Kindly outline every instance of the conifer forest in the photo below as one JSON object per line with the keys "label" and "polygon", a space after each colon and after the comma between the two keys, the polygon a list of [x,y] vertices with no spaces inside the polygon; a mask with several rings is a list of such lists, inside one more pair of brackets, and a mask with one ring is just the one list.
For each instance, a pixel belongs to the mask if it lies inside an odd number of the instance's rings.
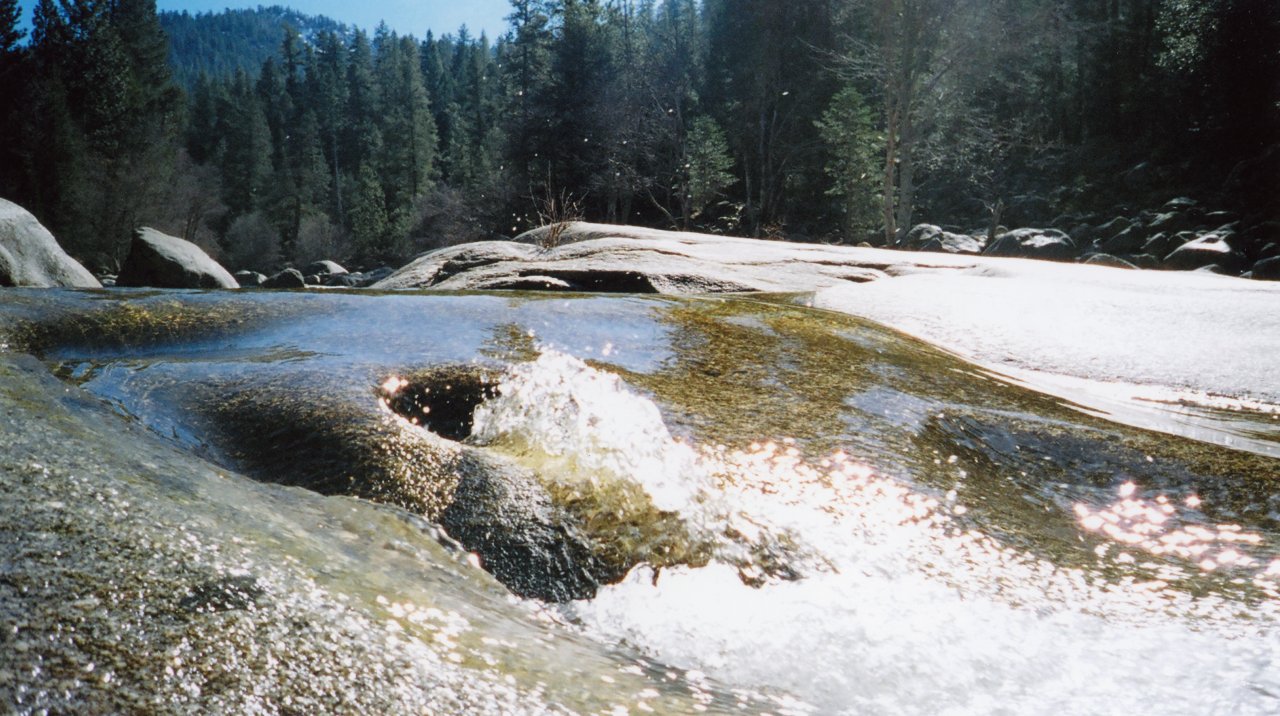
{"label": "conifer forest", "polygon": [[1076,212],[1133,212],[1182,194],[1262,221],[1280,218],[1280,2],[1261,0],[512,0],[507,30],[496,38],[457,31],[414,37],[380,27],[368,32],[274,8],[193,16],[158,13],[153,0],[39,0],[27,33],[15,0],[0,0],[0,194],[27,207],[81,260],[106,272],[121,260],[133,228],[146,224],[196,242],[229,266],[267,269],[326,257],[362,266],[393,264],[442,245],[515,235],[538,224],[570,218],[803,241],[882,245],[921,221],[971,228],[1007,220],[1048,225]]}

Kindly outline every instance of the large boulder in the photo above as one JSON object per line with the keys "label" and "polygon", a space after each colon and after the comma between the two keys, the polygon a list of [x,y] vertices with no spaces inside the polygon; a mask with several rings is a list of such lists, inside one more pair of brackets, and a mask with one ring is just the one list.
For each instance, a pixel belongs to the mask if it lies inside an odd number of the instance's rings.
{"label": "large boulder", "polygon": [[142,227],[135,232],[129,253],[117,278],[117,285],[123,287],[194,288],[239,288],[239,284],[233,276],[199,247],[189,241],[164,234],[152,228]]}
{"label": "large boulder", "polygon": [[942,252],[956,254],[981,254],[984,247],[984,240],[973,236],[945,231],[936,225],[926,224],[921,224],[912,228],[896,247],[922,251]]}
{"label": "large boulder", "polygon": [[98,288],[102,285],[90,272],[64,252],[49,231],[31,214],[16,204],[0,198],[0,286],[15,287],[40,287]]}
{"label": "large boulder", "polygon": [[1231,234],[1226,231],[1214,231],[1206,234],[1177,248],[1164,259],[1160,268],[1179,270],[1194,270],[1209,266],[1218,266],[1222,272],[1237,273],[1243,268],[1245,257],[1232,246],[1230,240]]}
{"label": "large boulder", "polygon": [[1021,228],[1002,234],[985,249],[984,254],[989,256],[1033,258],[1055,260],[1069,260],[1076,254],[1076,245],[1064,232],[1055,229]]}
{"label": "large boulder", "polygon": [[265,281],[262,285],[263,288],[274,289],[293,289],[304,288],[307,284],[305,278],[301,272],[296,269],[291,268],[287,268],[272,276]]}
{"label": "large boulder", "polygon": [[573,223],[559,233],[560,244],[547,250],[538,246],[539,234],[529,233],[512,242],[492,241],[448,247],[425,254],[372,286],[376,289],[429,288],[440,290],[551,290],[597,292],[685,294],[761,291],[784,292],[848,282],[862,282],[884,277],[886,267],[898,265],[952,265],[965,262],[965,258],[934,254],[913,258],[901,252],[860,248],[867,261],[850,260],[850,248],[733,238],[623,226]]}

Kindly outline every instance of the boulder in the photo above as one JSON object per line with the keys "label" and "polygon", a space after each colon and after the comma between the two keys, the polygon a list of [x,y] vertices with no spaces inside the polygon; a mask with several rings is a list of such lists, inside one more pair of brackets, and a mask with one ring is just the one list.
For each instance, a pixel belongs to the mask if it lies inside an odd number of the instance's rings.
{"label": "boulder", "polygon": [[272,276],[265,281],[262,285],[263,288],[274,289],[289,289],[304,288],[306,284],[304,277],[297,269],[287,268]]}
{"label": "boulder", "polygon": [[1179,270],[1193,270],[1216,265],[1222,272],[1237,273],[1242,269],[1245,259],[1243,255],[1235,250],[1229,240],[1230,236],[1229,232],[1210,232],[1177,248],[1164,259],[1160,268]]}
{"label": "boulder", "polygon": [[267,280],[267,276],[258,272],[246,270],[235,272],[233,276],[241,287],[261,287]]}
{"label": "boulder", "polygon": [[89,271],[65,253],[48,230],[31,214],[16,204],[0,198],[0,286],[17,287],[36,287],[98,288],[102,285]]}
{"label": "boulder", "polygon": [[1151,255],[1162,260],[1179,247],[1194,240],[1196,236],[1193,232],[1185,231],[1172,235],[1163,233],[1159,233],[1151,237],[1142,247],[1142,253]]}
{"label": "boulder", "polygon": [[321,285],[326,287],[341,288],[354,288],[366,285],[366,278],[364,274],[358,273],[344,273],[340,274],[332,274],[325,276],[321,276]]}
{"label": "boulder", "polygon": [[1162,208],[1162,212],[1183,212],[1198,208],[1199,204],[1194,199],[1187,197],[1176,197],[1165,203]]}
{"label": "boulder", "polygon": [[328,260],[320,260],[309,264],[301,271],[305,276],[315,275],[323,277],[333,275],[341,275],[349,273],[348,270],[335,262]]}
{"label": "boulder", "polygon": [[1098,253],[1090,256],[1082,262],[1088,265],[1113,267],[1117,268],[1134,269],[1139,268],[1135,264],[1115,256],[1103,253]]}
{"label": "boulder", "polygon": [[1280,222],[1274,221],[1267,221],[1251,225],[1238,232],[1233,242],[1240,251],[1253,258],[1266,258],[1263,254],[1267,247],[1280,239]]}
{"label": "boulder", "polygon": [[1257,261],[1252,267],[1250,272],[1253,279],[1257,280],[1280,281],[1280,257],[1273,257]]}
{"label": "boulder", "polygon": [[1097,227],[1094,232],[1095,237],[1109,238],[1129,229],[1133,222],[1124,217],[1117,217]]}
{"label": "boulder", "polygon": [[233,276],[200,248],[189,241],[164,234],[154,229],[143,227],[135,232],[129,253],[117,278],[117,286],[172,288],[238,288],[239,284]]}
{"label": "boulder", "polygon": [[899,247],[913,250],[952,253],[953,254],[980,254],[984,248],[985,240],[964,234],[949,232],[935,225],[921,224],[912,228],[900,243]]}
{"label": "boulder", "polygon": [[1159,265],[1160,259],[1148,253],[1143,253],[1129,256],[1128,260],[1138,268],[1143,269],[1156,269]]}
{"label": "boulder", "polygon": [[1073,226],[1067,233],[1078,246],[1082,246],[1087,244],[1094,239],[1097,234],[1097,228],[1088,222],[1082,222]]}
{"label": "boulder", "polygon": [[1148,229],[1138,224],[1134,224],[1108,239],[1101,242],[1098,246],[1099,251],[1109,254],[1128,254],[1135,253],[1141,249],[1148,239],[1149,233]]}
{"label": "boulder", "polygon": [[1020,257],[1057,260],[1068,260],[1074,256],[1076,249],[1074,242],[1064,232],[1054,229],[1022,228],[1005,233],[997,237],[996,241],[987,247],[983,254],[990,256]]}
{"label": "boulder", "polygon": [[1177,233],[1195,228],[1197,222],[1189,212],[1180,212],[1168,211],[1158,215],[1149,222],[1148,227],[1151,232]]}

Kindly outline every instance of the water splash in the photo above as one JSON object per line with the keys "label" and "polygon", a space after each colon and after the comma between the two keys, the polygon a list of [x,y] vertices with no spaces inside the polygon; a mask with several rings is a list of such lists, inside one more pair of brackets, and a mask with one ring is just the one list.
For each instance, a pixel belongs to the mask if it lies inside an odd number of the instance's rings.
{"label": "water splash", "polygon": [[[1275,604],[1250,605],[1253,634],[1240,638],[1240,605],[1223,596],[1192,595],[1161,582],[1106,576],[1101,569],[1065,568],[1002,544],[967,524],[956,492],[933,496],[875,471],[843,452],[809,460],[792,440],[761,441],[741,449],[692,445],[672,438],[656,406],[616,377],[549,349],[538,360],[512,368],[499,387],[499,396],[476,410],[474,439],[528,460],[553,482],[574,486],[578,501],[598,500],[596,509],[619,511],[598,497],[629,485],[660,511],[675,514],[715,545],[700,560],[681,564],[642,559],[620,583],[603,589],[595,599],[564,606],[564,616],[598,639],[634,645],[657,660],[735,685],[783,689],[821,713],[1164,713],[1169,702],[1183,704],[1187,713],[1272,713],[1280,708],[1280,680],[1270,667],[1280,656]],[[1133,490],[1122,486],[1116,506],[1077,509],[1082,535],[1112,524],[1132,530],[1138,521]],[[1226,529],[1214,533],[1217,543],[1250,546],[1250,534]],[[1168,513],[1155,499],[1141,514]],[[1266,567],[1260,555],[1233,565]]]}
{"label": "water splash", "polygon": [[710,493],[711,484],[698,465],[694,450],[673,440],[654,402],[628,391],[616,375],[594,369],[575,357],[547,348],[536,361],[512,367],[498,386],[498,397],[476,408],[471,439],[480,444],[528,457],[538,456],[551,479],[563,483],[581,481],[595,490],[610,481],[624,481],[640,487],[656,509],[690,515],[690,509]]}

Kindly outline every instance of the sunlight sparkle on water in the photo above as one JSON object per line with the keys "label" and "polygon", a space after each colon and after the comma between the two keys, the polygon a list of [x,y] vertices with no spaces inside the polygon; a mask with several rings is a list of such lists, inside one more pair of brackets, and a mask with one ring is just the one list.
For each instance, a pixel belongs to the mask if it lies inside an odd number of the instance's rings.
{"label": "sunlight sparkle on water", "polygon": [[[1195,510],[1202,505],[1202,499],[1195,495],[1185,497],[1182,509],[1164,494],[1150,498],[1139,496],[1137,486],[1131,482],[1125,482],[1117,490],[1119,500],[1099,510],[1085,504],[1078,504],[1073,507],[1078,522],[1085,530],[1157,556],[1167,556],[1185,560],[1206,573],[1224,569],[1248,570],[1266,563],[1270,556],[1263,554],[1264,536],[1233,524],[1205,524],[1197,522]],[[1276,560],[1264,571],[1258,571],[1253,575],[1255,584],[1270,592],[1276,591],[1275,577],[1280,571],[1273,569],[1280,560]],[[1101,556],[1109,550],[1104,545],[1095,550]]]}

